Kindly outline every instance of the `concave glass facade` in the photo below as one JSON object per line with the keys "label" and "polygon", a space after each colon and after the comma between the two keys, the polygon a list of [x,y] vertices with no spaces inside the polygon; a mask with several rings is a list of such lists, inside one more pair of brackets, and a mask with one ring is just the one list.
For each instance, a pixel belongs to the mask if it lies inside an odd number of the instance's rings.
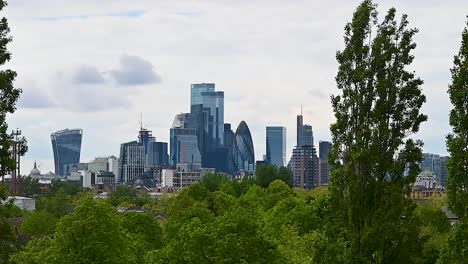
{"label": "concave glass facade", "polygon": [[266,163],[273,164],[279,167],[285,166],[286,160],[286,128],[279,126],[272,127],[266,127]]}
{"label": "concave glass facade", "polygon": [[80,155],[83,131],[80,129],[66,129],[51,134],[51,138],[54,156],[55,174],[61,176],[66,176],[70,171],[72,167],[80,162]]}
{"label": "concave glass facade", "polygon": [[255,168],[254,167],[255,161],[254,148],[252,139],[250,131],[246,123],[243,120],[239,125],[236,131],[235,136],[234,149],[233,153],[235,161],[236,171],[237,172],[243,171],[248,172],[253,172]]}

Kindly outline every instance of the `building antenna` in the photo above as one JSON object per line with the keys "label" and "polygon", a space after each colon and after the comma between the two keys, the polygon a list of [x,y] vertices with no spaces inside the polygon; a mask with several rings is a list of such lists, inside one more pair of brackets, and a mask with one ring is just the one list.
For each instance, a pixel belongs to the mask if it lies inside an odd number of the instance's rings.
{"label": "building antenna", "polygon": [[140,112],[140,122],[139,120],[140,127],[140,131],[144,130],[143,129],[143,125],[142,112]]}

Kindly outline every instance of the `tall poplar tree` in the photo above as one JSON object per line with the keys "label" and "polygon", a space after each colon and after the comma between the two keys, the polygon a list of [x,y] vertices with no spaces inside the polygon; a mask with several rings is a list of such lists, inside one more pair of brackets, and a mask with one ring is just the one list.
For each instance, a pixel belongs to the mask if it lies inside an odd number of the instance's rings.
{"label": "tall poplar tree", "polygon": [[452,76],[452,82],[449,86],[448,91],[453,108],[450,113],[450,122],[453,132],[447,136],[447,145],[451,158],[448,163],[448,194],[449,204],[454,213],[465,220],[468,215],[468,21],[467,25],[462,34],[462,42],[459,52],[454,58],[454,66],[451,70]]}
{"label": "tall poplar tree", "polygon": [[352,21],[345,26],[344,42],[345,49],[336,53],[339,66],[336,78],[337,86],[341,93],[331,97],[336,120],[331,129],[334,144],[330,158],[330,162],[334,163],[330,187],[337,226],[340,234],[346,242],[345,257],[351,263],[410,263],[415,262],[420,250],[417,241],[417,229],[412,214],[415,204],[406,197],[411,192],[411,185],[420,171],[418,163],[422,160],[422,142],[410,138],[428,118],[419,111],[426,99],[421,90],[422,80],[407,68],[413,61],[414,57],[411,53],[416,46],[413,37],[419,30],[408,27],[407,15],[403,15],[399,21],[395,19],[397,11],[393,8],[389,9],[383,21],[379,22],[376,7],[370,0],[365,0],[358,7],[354,13]]}

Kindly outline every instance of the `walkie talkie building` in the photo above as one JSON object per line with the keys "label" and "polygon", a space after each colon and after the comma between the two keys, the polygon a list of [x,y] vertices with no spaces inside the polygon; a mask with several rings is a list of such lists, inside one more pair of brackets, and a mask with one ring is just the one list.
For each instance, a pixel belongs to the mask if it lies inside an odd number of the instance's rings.
{"label": "walkie talkie building", "polygon": [[70,171],[72,167],[77,165],[80,161],[80,157],[82,138],[83,133],[82,129],[65,129],[51,134],[51,138],[54,156],[55,174],[59,176],[66,176]]}

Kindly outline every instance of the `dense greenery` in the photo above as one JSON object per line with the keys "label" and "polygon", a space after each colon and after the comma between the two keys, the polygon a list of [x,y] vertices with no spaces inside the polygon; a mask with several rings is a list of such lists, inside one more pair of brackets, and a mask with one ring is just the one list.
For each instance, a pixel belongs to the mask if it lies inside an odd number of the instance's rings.
{"label": "dense greenery", "polygon": [[449,87],[448,91],[453,107],[450,113],[450,124],[452,127],[452,134],[447,135],[447,146],[451,156],[448,166],[449,173],[448,180],[448,192],[449,206],[462,220],[460,224],[456,225],[450,234],[448,243],[443,251],[440,263],[466,263],[468,259],[468,20],[467,25],[462,34],[462,40],[459,52],[454,58],[454,65],[451,70],[452,76],[452,81]]}

